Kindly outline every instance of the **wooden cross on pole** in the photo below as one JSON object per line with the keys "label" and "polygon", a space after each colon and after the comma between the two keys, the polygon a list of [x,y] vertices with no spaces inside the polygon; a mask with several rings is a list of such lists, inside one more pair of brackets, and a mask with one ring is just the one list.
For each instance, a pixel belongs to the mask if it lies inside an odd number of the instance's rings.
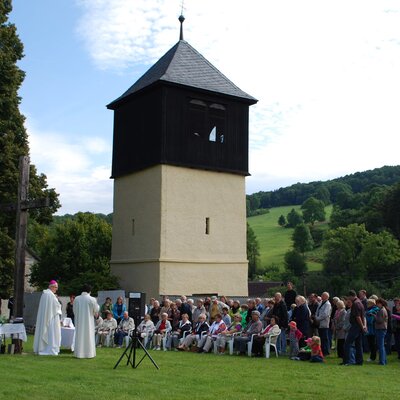
{"label": "wooden cross on pole", "polygon": [[16,237],[15,241],[16,245],[14,277],[14,293],[13,316],[16,317],[23,317],[23,312],[24,304],[23,299],[24,295],[25,273],[25,254],[27,234],[28,209],[48,207],[49,205],[49,198],[28,201],[30,161],[28,156],[21,156],[19,160],[19,179],[17,204],[2,205],[0,208],[4,210],[12,211],[16,210]]}

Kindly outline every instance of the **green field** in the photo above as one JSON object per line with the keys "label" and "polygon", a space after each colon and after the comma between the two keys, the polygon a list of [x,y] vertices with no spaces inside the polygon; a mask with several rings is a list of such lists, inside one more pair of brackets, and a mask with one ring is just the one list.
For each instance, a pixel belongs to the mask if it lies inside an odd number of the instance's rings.
{"label": "green field", "polygon": [[[278,218],[282,215],[286,216],[293,208],[300,213],[300,206],[284,206],[270,209],[269,213],[247,218],[249,224],[254,231],[260,246],[260,267],[263,268],[273,265],[278,265],[283,271],[284,260],[284,256],[287,251],[291,249],[292,243],[291,237],[293,233],[293,229],[289,228],[283,228],[278,225]],[[308,255],[312,258],[306,261],[310,271],[322,269],[321,263],[315,260],[320,258],[321,250],[316,250]],[[326,207],[327,219],[332,211],[332,207]],[[324,225],[327,226],[326,222]]]}
{"label": "green field", "polygon": [[342,400],[350,397],[355,400],[367,400],[371,399],[392,400],[398,397],[398,377],[400,362],[392,355],[387,366],[381,366],[376,363],[362,366],[344,367],[338,365],[339,359],[330,355],[325,364],[313,364],[308,362],[292,361],[285,357],[265,359],[224,355],[149,351],[161,369],[157,370],[147,357],[137,369],[127,366],[125,361],[120,363],[117,369],[112,369],[122,353],[122,349],[110,348],[99,348],[95,359],[75,359],[69,351],[65,350],[57,357],[32,355],[32,336],[23,355],[0,355],[0,398],[10,400],[64,400],[75,399],[82,400],[139,399],[143,400],[178,399],[206,400],[213,399],[259,400],[270,399],[289,399],[302,400],[319,399]]}

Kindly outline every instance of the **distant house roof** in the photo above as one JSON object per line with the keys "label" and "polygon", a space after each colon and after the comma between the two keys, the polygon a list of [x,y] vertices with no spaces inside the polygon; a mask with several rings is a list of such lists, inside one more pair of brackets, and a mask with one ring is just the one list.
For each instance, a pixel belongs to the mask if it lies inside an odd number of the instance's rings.
{"label": "distant house roof", "polygon": [[161,81],[195,88],[236,97],[243,99],[252,104],[258,101],[256,99],[243,91],[234,84],[227,78],[205,58],[184,40],[181,40],[174,46],[162,57],[140,78],[121,96],[109,104],[107,107],[113,109],[115,105],[135,93],[157,82]]}
{"label": "distant house roof", "polygon": [[252,281],[248,282],[248,289],[249,297],[264,297],[266,296],[269,289],[282,286],[282,282],[280,281],[259,282],[255,281]]}

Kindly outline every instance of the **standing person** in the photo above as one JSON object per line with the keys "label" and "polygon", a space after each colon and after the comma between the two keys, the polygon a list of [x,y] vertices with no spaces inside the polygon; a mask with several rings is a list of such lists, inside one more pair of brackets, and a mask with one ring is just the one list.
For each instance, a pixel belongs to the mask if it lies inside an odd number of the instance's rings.
{"label": "standing person", "polygon": [[310,317],[311,313],[306,303],[306,299],[303,296],[299,295],[296,298],[296,308],[293,310],[292,319],[297,324],[297,328],[302,332],[303,336],[300,340],[299,344],[300,348],[305,346],[305,340],[308,336],[310,330],[309,325],[310,327]]}
{"label": "standing person", "polygon": [[355,346],[355,365],[363,365],[363,352],[362,343],[363,337],[367,329],[365,317],[365,312],[363,304],[357,296],[354,290],[349,291],[349,298],[352,302],[350,314],[350,328],[347,334],[345,341],[344,352],[345,352],[343,365],[350,365],[352,348],[353,342]]}
{"label": "standing person", "polygon": [[376,340],[375,321],[376,315],[380,308],[376,306],[376,301],[373,299],[368,299],[367,302],[366,318],[367,328],[366,336],[370,353],[370,358],[369,356],[368,362],[376,360],[376,351],[377,349],[376,344]]}
{"label": "standing person", "polygon": [[288,312],[290,309],[292,304],[295,304],[295,300],[297,295],[296,291],[294,290],[293,283],[289,281],[288,283],[287,281],[287,290],[284,295],[284,299]]}
{"label": "standing person", "polygon": [[331,309],[331,305],[329,301],[329,292],[323,292],[321,296],[321,302],[318,306],[315,316],[315,320],[318,324],[318,329],[319,335],[321,342],[321,346],[323,354],[325,357],[330,354],[329,328],[330,324]]}
{"label": "standing person", "polygon": [[198,299],[196,302],[197,305],[192,314],[193,322],[193,323],[197,323],[200,315],[202,314],[206,314],[206,312],[205,308],[203,304],[204,303],[202,299]]}
{"label": "standing person", "polygon": [[112,310],[113,314],[113,316],[117,322],[118,325],[119,323],[123,317],[123,315],[126,310],[126,306],[121,295],[117,299],[117,301],[114,305]]}
{"label": "standing person", "polygon": [[75,297],[75,295],[74,294],[70,294],[70,300],[67,304],[66,309],[66,314],[67,318],[71,318],[71,319],[74,325],[74,318],[73,305]]}
{"label": "standing person", "polygon": [[308,307],[310,311],[310,329],[308,333],[308,337],[316,336],[317,332],[318,326],[315,320],[315,314],[319,304],[318,301],[318,296],[314,293],[313,293],[309,295],[308,300]]}
{"label": "standing person", "polygon": [[375,302],[379,310],[376,315],[375,320],[375,331],[377,346],[379,357],[379,365],[387,365],[387,360],[385,344],[385,337],[387,332],[388,324],[388,320],[387,303],[384,299],[380,298]]}
{"label": "standing person", "polygon": [[84,284],[81,295],[77,296],[74,301],[73,308],[75,316],[75,342],[74,355],[78,358],[93,358],[96,356],[95,335],[95,328],[94,317],[99,311],[99,305],[94,297],[90,296],[91,286],[87,284]]}
{"label": "standing person", "polygon": [[393,334],[394,332],[395,346],[398,356],[398,359],[400,359],[400,299],[396,298],[394,300],[394,305],[392,311],[392,317],[391,319]]}
{"label": "standing person", "polygon": [[160,319],[160,317],[162,313],[162,309],[160,305],[158,300],[156,300],[153,302],[153,306],[149,314],[150,314],[151,319],[155,326],[157,324]]}
{"label": "standing person", "polygon": [[13,309],[14,301],[14,297],[10,297],[8,301],[9,316],[9,320],[11,320],[13,317]]}
{"label": "standing person", "polygon": [[334,320],[333,326],[335,331],[336,343],[337,356],[343,359],[344,355],[344,351],[345,333],[346,335],[345,328],[345,322],[346,314],[345,305],[342,300],[338,300],[336,304],[337,308],[334,316]]}
{"label": "standing person", "polygon": [[274,296],[275,303],[272,310],[272,316],[274,316],[277,323],[281,329],[281,333],[278,339],[277,344],[278,351],[281,355],[286,353],[286,330],[288,327],[288,314],[285,302],[283,301],[281,293],[277,292]]}
{"label": "standing person", "polygon": [[288,325],[289,325],[289,333],[290,349],[289,358],[293,360],[298,360],[299,346],[299,341],[303,336],[302,332],[297,328],[297,325],[295,321],[290,321]]}
{"label": "standing person", "polygon": [[33,349],[36,354],[43,355],[58,355],[60,350],[61,340],[61,330],[60,317],[62,313],[60,304],[56,296],[56,293],[58,289],[58,284],[55,280],[51,280],[49,283],[48,289],[44,290],[40,300],[36,323]]}
{"label": "standing person", "polygon": [[100,310],[101,316],[103,320],[106,319],[107,315],[107,311],[108,311],[112,312],[113,308],[112,300],[110,297],[106,297],[105,302],[101,305]]}

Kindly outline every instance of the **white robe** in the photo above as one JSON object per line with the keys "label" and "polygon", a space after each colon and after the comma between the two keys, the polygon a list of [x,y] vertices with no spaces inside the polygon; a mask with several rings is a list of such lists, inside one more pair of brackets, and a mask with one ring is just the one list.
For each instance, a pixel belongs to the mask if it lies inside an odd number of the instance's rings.
{"label": "white robe", "polygon": [[99,310],[99,306],[95,298],[91,297],[89,293],[83,292],[81,295],[76,297],[73,304],[73,309],[75,317],[75,338],[74,355],[78,358],[92,358],[96,356],[95,335],[95,329],[94,316]]}
{"label": "white robe", "polygon": [[40,300],[38,312],[36,321],[36,325],[33,348],[35,353],[41,355],[58,355],[60,350],[61,340],[61,332],[60,317],[62,313],[61,306],[55,294],[49,289],[44,290]]}

